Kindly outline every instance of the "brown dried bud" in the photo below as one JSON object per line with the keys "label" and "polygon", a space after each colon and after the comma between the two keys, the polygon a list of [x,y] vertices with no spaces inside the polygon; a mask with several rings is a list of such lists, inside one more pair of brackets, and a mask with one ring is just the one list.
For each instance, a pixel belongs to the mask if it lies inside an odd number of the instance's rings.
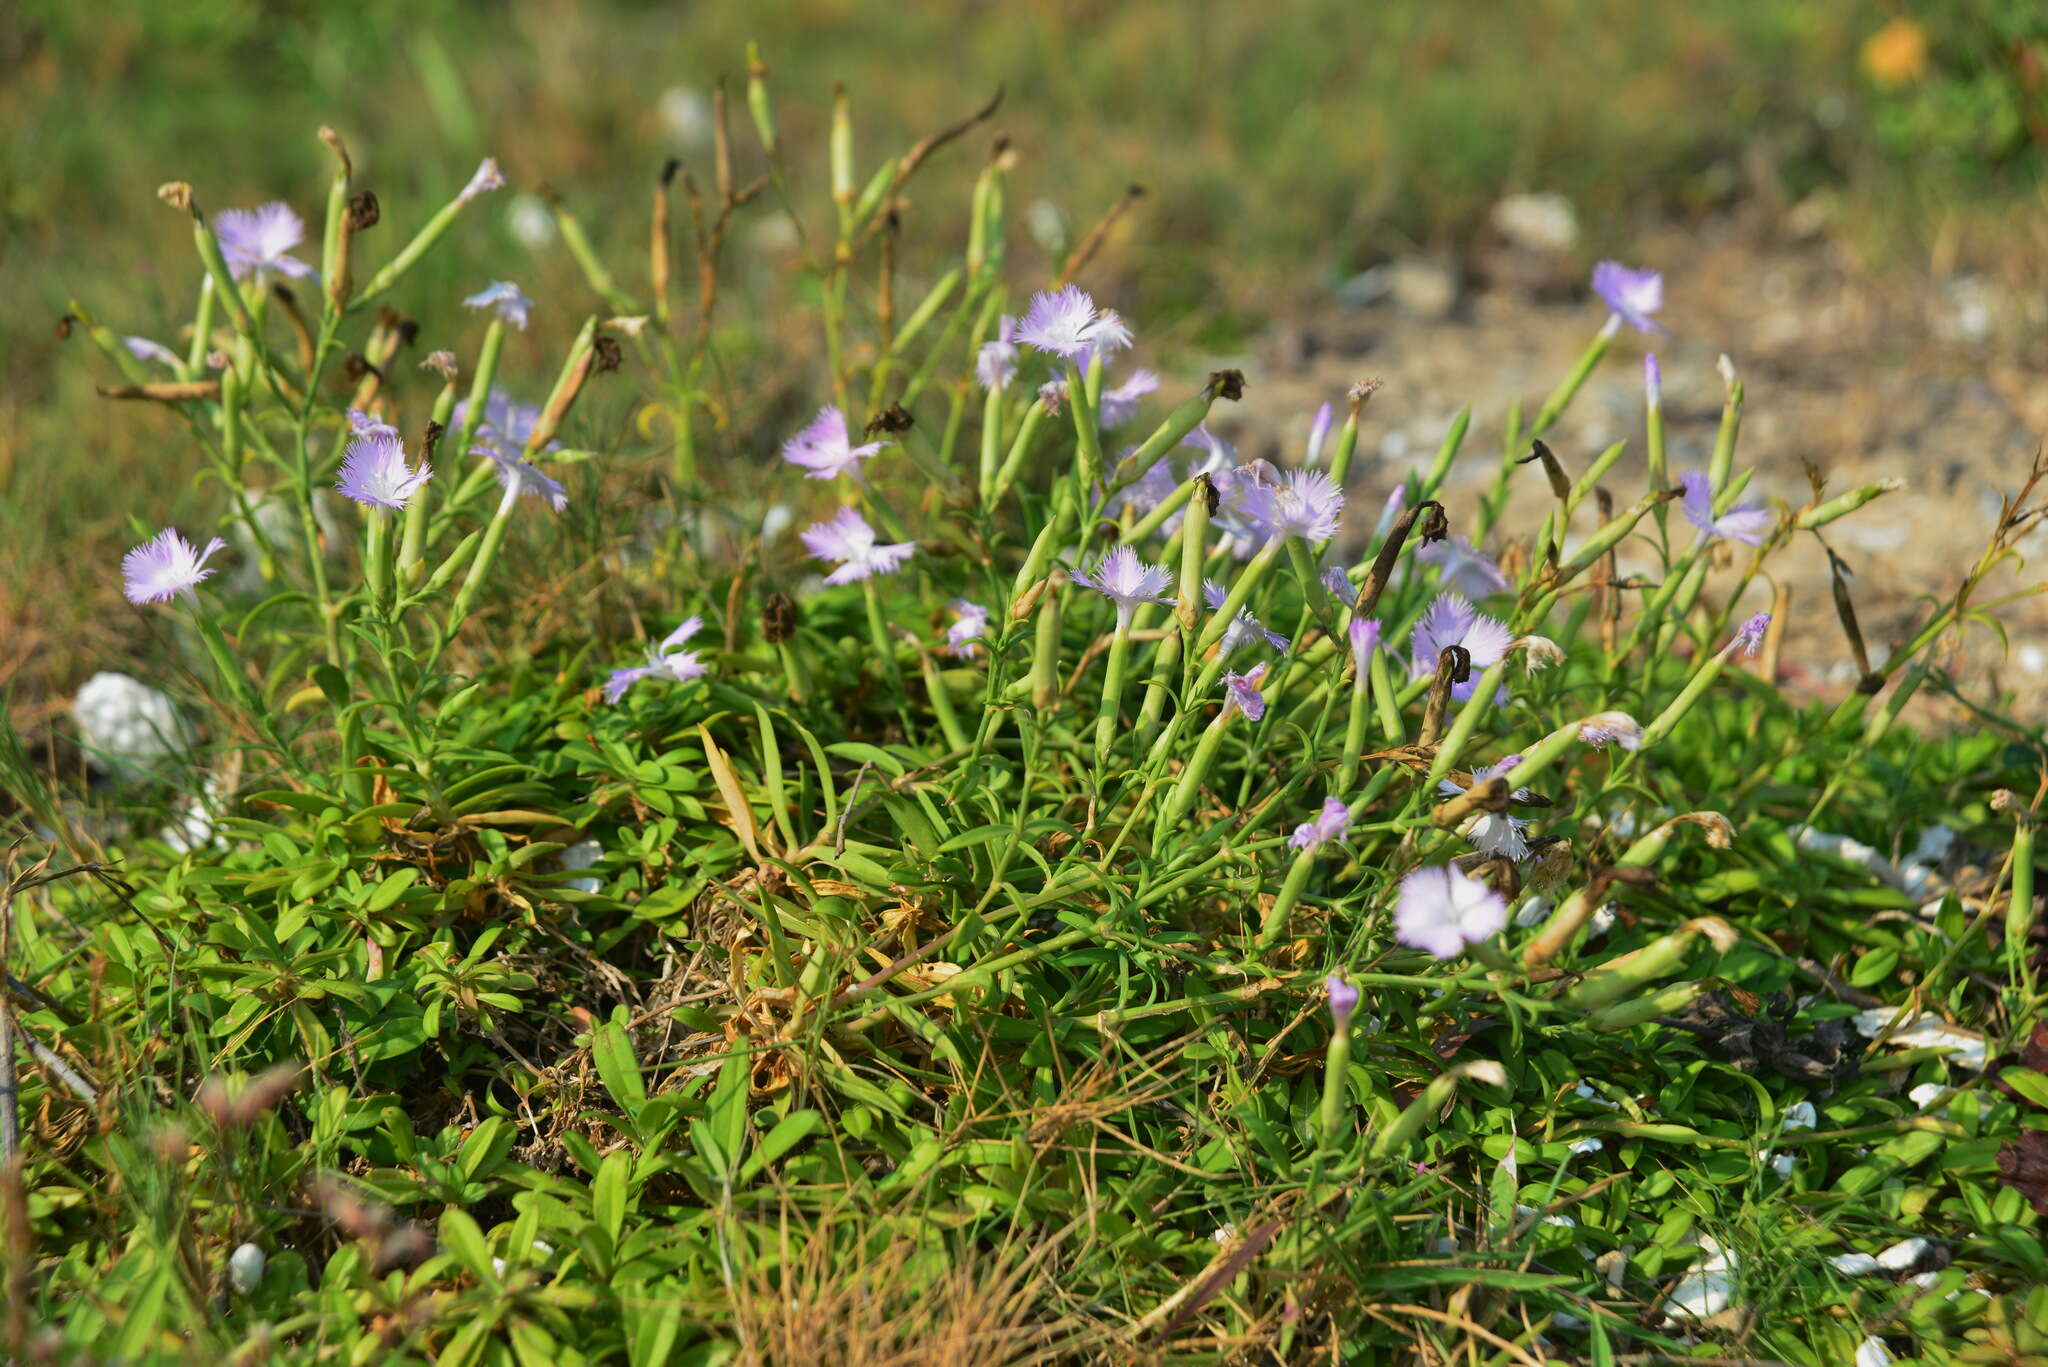
{"label": "brown dried bud", "polygon": [[56,325],[54,331],[55,339],[61,342],[68,340],[72,333],[73,325],[76,320],[74,316],[68,313],[61,316]]}
{"label": "brown dried bud", "polygon": [[798,609],[795,601],[788,593],[776,592],[768,598],[762,609],[761,626],[763,637],[769,644],[779,644],[790,639],[795,633],[798,623]]}
{"label": "brown dried bud", "polygon": [[366,190],[352,195],[348,201],[345,221],[350,231],[361,231],[376,226],[381,216],[380,204],[374,192]]}
{"label": "brown dried bud", "polygon": [[893,403],[871,417],[865,428],[865,437],[872,438],[878,434],[899,434],[910,430],[915,424],[915,418],[899,404]]}
{"label": "brown dried bud", "polygon": [[328,147],[341,163],[344,182],[352,178],[352,162],[344,142],[338,132],[331,127],[323,125],[318,130],[318,136],[321,142]]}
{"label": "brown dried bud", "polygon": [[1670,819],[1665,825],[1667,830],[1682,824],[1688,824],[1700,827],[1710,848],[1727,849],[1732,847],[1735,835],[1735,829],[1729,819],[1719,812],[1708,810],[1700,810],[1680,814]]}
{"label": "brown dried bud", "polygon": [[1421,505],[1429,510],[1422,522],[1421,535],[1424,544],[1431,544],[1447,540],[1450,534],[1447,520],[1442,505],[1432,502]]}
{"label": "brown dried bud", "polygon": [[1193,496],[1201,498],[1205,504],[1207,513],[1212,518],[1219,514],[1221,503],[1221,494],[1210,475],[1204,473],[1196,476],[1196,486]]}
{"label": "brown dried bud", "polygon": [[1010,614],[1012,621],[1024,621],[1033,614],[1044,595],[1063,586],[1066,580],[1063,572],[1055,571],[1052,575],[1038,581],[1027,587],[1012,604]]}
{"label": "brown dried bud", "polygon": [[1442,506],[1433,500],[1426,500],[1405,510],[1396,520],[1384,539],[1354,603],[1354,613],[1368,618],[1374,614],[1379,598],[1389,583],[1395,563],[1417,519],[1428,515],[1431,525],[1443,525]]}
{"label": "brown dried bud", "polygon": [[1438,665],[1426,703],[1418,745],[1434,746],[1440,738],[1452,686],[1469,681],[1471,673],[1471,655],[1462,645],[1452,645],[1443,648],[1439,655]]}
{"label": "brown dried bud", "polygon": [[426,426],[423,436],[421,458],[422,462],[430,461],[439,443],[446,434],[446,428],[442,423],[430,420]]}
{"label": "brown dried bud", "polygon": [[374,374],[381,380],[381,371],[359,352],[351,351],[343,359],[342,372],[348,383],[355,384]]}
{"label": "brown dried bud", "polygon": [[97,392],[101,397],[128,400],[147,400],[170,403],[192,400],[219,399],[221,392],[221,382],[217,380],[176,381],[124,386],[97,386]]}
{"label": "brown dried bud", "polygon": [[1205,387],[1216,397],[1234,402],[1242,399],[1246,383],[1243,373],[1233,368],[1210,373]]}
{"label": "brown dried bud", "polygon": [[455,352],[443,349],[432,352],[421,362],[420,369],[436,371],[451,383],[459,377],[459,365]]}
{"label": "brown dried bud", "polygon": [[604,374],[619,370],[623,363],[623,352],[618,342],[608,335],[600,334],[593,339],[593,350],[592,373]]}
{"label": "brown dried bud", "polygon": [[400,345],[410,345],[416,340],[419,328],[417,321],[389,305],[380,306],[378,318],[379,326],[387,332],[393,334]]}
{"label": "brown dried bud", "polygon": [[670,157],[665,160],[659,176],[659,183],[664,186],[670,185],[682,166],[680,159],[674,157]]}
{"label": "brown dried bud", "polygon": [[157,191],[157,198],[182,212],[195,213],[192,187],[188,182],[173,181],[161,184]]}
{"label": "brown dried bud", "polygon": [[1464,791],[1435,806],[1431,813],[1432,825],[1448,830],[1476,813],[1505,813],[1508,803],[1509,790],[1505,779],[1497,775],[1471,785]]}
{"label": "brown dried bud", "polygon": [[1355,413],[1377,392],[1384,386],[1384,380],[1378,377],[1372,377],[1355,382],[1348,391],[1347,396],[1351,410]]}

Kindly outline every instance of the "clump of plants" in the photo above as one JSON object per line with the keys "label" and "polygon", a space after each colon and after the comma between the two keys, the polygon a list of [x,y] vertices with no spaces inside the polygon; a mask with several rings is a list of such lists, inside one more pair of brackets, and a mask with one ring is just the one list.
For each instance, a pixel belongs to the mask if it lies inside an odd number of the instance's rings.
{"label": "clump of plants", "polygon": [[[719,112],[715,159],[655,177],[645,268],[600,260],[565,197],[553,211],[597,303],[542,375],[509,374],[507,340],[547,313],[512,282],[477,281],[470,327],[428,337],[404,314],[411,269],[503,181],[492,162],[408,234],[362,182],[339,135],[317,239],[286,204],[223,209],[197,179],[160,192],[190,232],[196,310],[179,344],[122,337],[82,300],[68,322],[118,375],[108,395],[168,407],[192,437],[165,465],[218,491],[217,525],[156,529],[116,569],[167,654],[162,686],[203,722],[168,829],[52,782],[10,732],[5,761],[18,812],[1,923],[11,1353],[25,1361],[728,1362],[1657,1360],[1673,1353],[1831,1363],[1878,1351],[1974,1362],[2031,1342],[2043,1314],[2035,1146],[2048,1077],[2016,1056],[2039,1015],[2032,834],[2040,745],[2015,729],[1930,740],[1896,724],[1916,690],[1945,685],[1935,647],[1996,604],[1979,591],[2038,517],[2029,481],[1908,643],[1874,660],[1837,594],[1864,684],[1832,707],[1790,700],[1772,683],[1782,652],[1823,649],[1813,622],[1789,634],[1771,557],[1898,489],[1889,481],[1785,506],[1750,497],[1736,375],[1703,462],[1676,468],[1649,355],[1641,441],[1586,455],[1543,440],[1595,367],[1660,324],[1661,278],[1605,262],[1592,282],[1609,311],[1573,371],[1486,456],[1466,451],[1462,414],[1433,458],[1362,508],[1355,468],[1376,385],[1332,396],[1285,467],[1237,456],[1217,422],[1249,381],[1232,369],[1178,382],[1136,365],[1143,332],[1083,286],[1124,205],[1047,272],[1014,271],[1007,250],[1014,156],[1000,141],[971,180],[967,241],[929,278],[910,276],[900,241],[928,166],[983,136],[994,105],[866,168],[839,97],[816,205],[753,61],[743,149]],[[727,233],[742,214],[785,215],[799,243],[818,328],[813,415],[767,439],[718,298]],[[1476,503],[1445,496],[1456,464],[1496,468]],[[1533,537],[1501,530],[1513,498],[1546,508]]]}

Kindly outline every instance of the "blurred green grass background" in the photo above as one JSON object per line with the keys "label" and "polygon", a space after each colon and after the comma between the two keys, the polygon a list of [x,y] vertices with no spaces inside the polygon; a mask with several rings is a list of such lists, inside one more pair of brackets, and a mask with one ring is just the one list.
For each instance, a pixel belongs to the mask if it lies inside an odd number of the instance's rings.
{"label": "blurred green grass background", "polygon": [[[208,499],[186,479],[175,416],[95,399],[106,368],[84,343],[57,344],[52,327],[74,297],[116,331],[168,339],[189,314],[196,273],[183,225],[153,197],[160,181],[187,178],[214,208],[284,197],[312,218],[329,168],[313,130],[327,122],[343,131],[389,225],[368,251],[376,261],[492,153],[519,189],[553,186],[583,215],[601,252],[638,286],[650,179],[669,154],[704,172],[706,95],[723,75],[738,96],[748,39],[764,47],[790,152],[821,188],[824,127],[836,81],[852,90],[862,166],[1005,89],[1000,115],[920,182],[906,240],[928,240],[964,214],[966,185],[996,131],[1014,140],[1014,250],[1049,255],[1137,181],[1150,193],[1098,273],[1152,338],[1223,348],[1373,261],[1468,242],[1504,191],[1561,191],[1579,209],[1585,254],[1623,253],[1645,222],[1822,195],[1863,252],[1913,261],[1960,230],[1991,252],[2014,222],[2039,222],[2043,121],[2038,58],[2048,47],[2048,9],[2034,0],[1891,5],[1733,0],[1651,8],[1624,0],[1532,0],[1518,5],[1170,0],[1040,4],[664,4],[617,0],[367,0],[351,5],[224,0],[81,5],[34,0],[0,12],[0,359],[0,632],[30,650],[77,647],[96,629],[108,552],[127,544],[138,479],[162,521],[193,515]],[[518,196],[497,195],[466,221],[396,301],[434,331],[461,295],[496,277],[520,279],[556,325],[593,301],[563,252],[521,242]],[[770,239],[743,223],[733,245],[743,294],[729,318],[756,341],[744,363],[777,364],[773,301],[789,276]],[[540,374],[559,327],[536,327],[511,373]],[[735,98],[743,172],[759,162]],[[79,586],[50,588],[52,565]]]}

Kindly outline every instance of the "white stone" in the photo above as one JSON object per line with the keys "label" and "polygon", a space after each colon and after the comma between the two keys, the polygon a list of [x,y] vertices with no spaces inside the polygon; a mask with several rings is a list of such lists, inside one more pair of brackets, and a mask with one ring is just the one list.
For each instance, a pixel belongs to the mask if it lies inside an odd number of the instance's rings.
{"label": "white stone", "polygon": [[230,1285],[237,1294],[249,1295],[261,1284],[267,1261],[263,1250],[253,1243],[244,1243],[235,1249],[230,1257],[228,1267]]}
{"label": "white stone", "polygon": [[160,773],[167,759],[188,749],[192,731],[167,695],[127,674],[104,670],[93,675],[75,696],[70,711],[88,758],[118,778],[130,780]]}
{"label": "white stone", "polygon": [[[603,854],[602,846],[596,840],[584,840],[571,845],[560,852],[559,858],[562,867],[567,870],[586,870],[596,864]],[[602,880],[596,877],[583,877],[564,880],[561,886],[584,893],[597,893],[602,885]]]}
{"label": "white stone", "polygon": [[1710,1237],[1701,1237],[1700,1248],[1703,1255],[1680,1280],[1664,1303],[1665,1314],[1671,1318],[1707,1319],[1719,1314],[1734,1303],[1737,1259]]}
{"label": "white stone", "polygon": [[1524,193],[1505,196],[1495,204],[1491,213],[1491,224],[1502,236],[1515,245],[1529,250],[1560,254],[1572,252],[1579,240],[1579,225],[1573,205],[1565,196],[1555,193]]}
{"label": "white stone", "polygon": [[1932,1248],[1930,1241],[1920,1237],[1912,1237],[1895,1244],[1876,1255],[1878,1266],[1889,1272],[1904,1272],[1918,1264]]}

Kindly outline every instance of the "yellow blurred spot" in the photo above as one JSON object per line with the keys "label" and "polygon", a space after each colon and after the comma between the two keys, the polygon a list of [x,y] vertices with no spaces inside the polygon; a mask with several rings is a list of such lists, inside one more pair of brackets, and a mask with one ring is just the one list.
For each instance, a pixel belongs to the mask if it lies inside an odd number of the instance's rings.
{"label": "yellow blurred spot", "polygon": [[1894,18],[1866,40],[1862,52],[1863,64],[1870,77],[1882,86],[1899,86],[1918,80],[1925,72],[1928,55],[1928,38],[1925,28],[1902,16]]}

